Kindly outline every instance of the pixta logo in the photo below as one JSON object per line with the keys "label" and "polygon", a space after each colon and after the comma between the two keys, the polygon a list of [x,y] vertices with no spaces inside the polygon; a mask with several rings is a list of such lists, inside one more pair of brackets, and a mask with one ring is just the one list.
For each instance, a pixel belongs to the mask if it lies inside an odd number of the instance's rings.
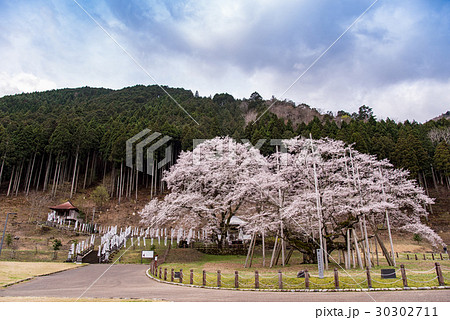
{"label": "pixta logo", "polygon": [[[144,151],[146,148],[146,173],[150,175],[154,175],[155,157],[155,152],[173,138],[167,136],[167,135],[158,140],[157,139],[163,134],[156,132],[150,134],[151,130],[145,129],[126,141],[126,166],[133,168],[133,147],[135,144],[135,149],[136,169],[141,172],[144,172],[144,166],[143,162],[144,158]],[[172,146],[170,145],[165,148],[165,157],[156,164],[156,168],[159,169],[168,163],[172,157]]]}

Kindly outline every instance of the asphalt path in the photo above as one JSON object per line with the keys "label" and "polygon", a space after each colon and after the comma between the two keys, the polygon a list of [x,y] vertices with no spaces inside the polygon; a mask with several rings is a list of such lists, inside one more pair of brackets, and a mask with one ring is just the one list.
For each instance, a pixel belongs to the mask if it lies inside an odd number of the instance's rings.
{"label": "asphalt path", "polygon": [[450,290],[418,290],[396,291],[358,292],[268,292],[207,289],[187,287],[160,283],[147,277],[145,273],[149,266],[144,265],[114,265],[94,264],[87,266],[36,278],[32,280],[14,285],[0,290],[0,296],[58,297],[73,298],[75,302],[79,297],[102,298],[153,299],[163,301],[192,302],[369,302],[373,301],[382,302],[450,302]]}

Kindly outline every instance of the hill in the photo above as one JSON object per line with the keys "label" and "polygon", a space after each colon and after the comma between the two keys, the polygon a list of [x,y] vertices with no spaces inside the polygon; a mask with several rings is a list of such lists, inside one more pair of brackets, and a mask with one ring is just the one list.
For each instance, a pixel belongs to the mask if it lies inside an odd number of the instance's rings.
{"label": "hill", "polygon": [[[328,113],[323,114],[306,104],[295,105],[292,101],[264,100],[256,91],[247,99],[237,99],[226,93],[216,94],[212,97],[202,97],[182,88],[175,88],[139,85],[118,90],[85,87],[15,95],[0,98],[0,195],[8,197],[23,195],[27,196],[33,192],[49,195],[51,199],[68,199],[87,192],[100,184],[106,186],[111,198],[119,204],[126,199],[138,199],[141,191],[154,195],[165,191],[160,179],[162,171],[173,163],[181,151],[192,149],[193,139],[205,139],[227,135],[239,140],[247,139],[254,145],[262,141],[261,152],[266,155],[274,152],[275,147],[269,143],[270,139],[290,138],[298,135],[315,138],[328,137],[341,140],[354,145],[358,151],[373,154],[380,158],[388,158],[394,165],[410,170],[412,179],[417,179],[424,188],[448,185],[450,168],[449,150],[444,133],[449,131],[450,120],[443,116],[425,123],[409,122],[398,123],[389,119],[378,121],[369,106],[360,106],[358,114],[340,111],[336,114]],[[126,166],[126,140],[146,128],[170,137],[173,154],[168,164],[155,172],[156,179],[150,179],[146,171],[140,172]],[[165,158],[164,148],[159,148],[155,160]]]}

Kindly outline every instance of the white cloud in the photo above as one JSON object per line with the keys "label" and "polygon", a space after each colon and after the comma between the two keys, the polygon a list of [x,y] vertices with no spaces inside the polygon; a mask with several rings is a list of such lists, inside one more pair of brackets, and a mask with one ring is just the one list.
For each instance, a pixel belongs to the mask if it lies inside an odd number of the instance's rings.
{"label": "white cloud", "polygon": [[56,88],[56,83],[47,79],[43,79],[29,73],[25,73],[9,74],[5,72],[0,72],[0,97],[5,95],[9,95],[19,93],[28,92],[43,91],[52,89]]}
{"label": "white cloud", "polygon": [[[445,54],[450,42],[445,42],[448,19],[428,7],[427,3],[421,0],[401,0],[394,2],[379,2],[284,96],[280,96],[292,83],[348,26],[372,1],[345,0],[341,1],[252,1],[187,0],[170,2],[156,1],[150,3],[138,2],[80,1],[86,8],[114,37],[160,84],[197,90],[204,96],[220,92],[228,92],[238,98],[247,97],[256,90],[265,98],[275,97],[289,99],[325,110],[336,111],[342,109],[355,112],[361,104],[371,105],[378,117],[425,120],[441,111],[449,103],[443,91],[448,89],[449,61]],[[19,1],[0,13],[0,28],[7,30],[0,35],[0,95],[60,87],[97,86],[115,89],[136,84],[154,84],[152,80],[74,3],[38,1],[32,3]]]}

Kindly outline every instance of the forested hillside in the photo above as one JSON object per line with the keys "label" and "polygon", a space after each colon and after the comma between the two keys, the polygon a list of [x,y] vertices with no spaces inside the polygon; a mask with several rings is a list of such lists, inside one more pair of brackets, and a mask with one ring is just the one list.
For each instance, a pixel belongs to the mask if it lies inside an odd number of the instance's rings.
{"label": "forested hillside", "polygon": [[[237,139],[248,139],[255,145],[261,139],[289,138],[300,135],[318,138],[326,136],[354,144],[357,150],[391,160],[395,165],[410,170],[411,176],[424,185],[424,176],[431,183],[449,185],[450,155],[448,142],[450,121],[443,117],[423,124],[412,122],[397,123],[389,119],[378,121],[369,107],[362,106],[357,113],[351,114],[341,111],[336,115],[330,113],[322,114],[305,105],[296,106],[291,102],[277,102],[269,112],[263,113],[274,101],[264,101],[256,92],[244,100],[234,99],[230,94],[217,94],[213,97],[205,98],[184,89],[164,88],[198,123],[194,121],[158,86],[136,86],[119,90],[89,88],[65,89],[11,96],[0,98],[0,194],[5,197],[33,191],[44,192],[54,195],[61,193],[70,198],[78,191],[100,183],[104,184],[113,198],[137,196],[137,189],[146,188],[161,191],[160,172],[156,173],[157,180],[149,179],[149,175],[135,171],[125,166],[125,141],[145,128],[172,137],[171,143],[174,151],[173,162],[181,150],[192,149],[192,139],[205,139],[227,135]],[[264,154],[272,153],[275,147],[266,142],[261,149]]]}

